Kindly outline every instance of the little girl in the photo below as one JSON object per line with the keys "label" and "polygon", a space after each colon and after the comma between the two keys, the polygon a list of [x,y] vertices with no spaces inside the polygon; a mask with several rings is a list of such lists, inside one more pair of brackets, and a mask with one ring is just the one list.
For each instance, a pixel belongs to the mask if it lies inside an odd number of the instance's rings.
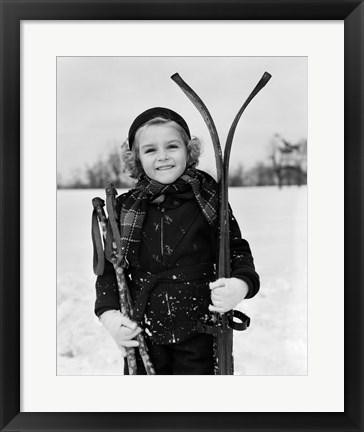
{"label": "little girl", "polygon": [[[234,308],[245,298],[252,298],[259,291],[259,277],[255,270],[252,256],[248,242],[242,238],[238,224],[232,215],[230,220],[231,278],[216,280],[218,221],[217,208],[218,202],[217,185],[214,179],[206,173],[196,169],[200,152],[200,142],[191,136],[188,126],[182,117],[170,109],[158,107],[145,111],[136,118],[130,128],[127,141],[123,145],[123,162],[131,177],[138,179],[136,187],[116,199],[116,212],[121,236],[129,288],[133,298],[135,311],[134,322],[121,314],[116,279],[112,264],[106,261],[104,273],[97,278],[95,313],[114,339],[125,357],[127,348],[139,346],[134,338],[143,331],[156,374],[214,374],[213,335],[198,332],[198,323],[207,319],[211,311],[224,313]],[[126,361],[124,373],[128,373]]]}

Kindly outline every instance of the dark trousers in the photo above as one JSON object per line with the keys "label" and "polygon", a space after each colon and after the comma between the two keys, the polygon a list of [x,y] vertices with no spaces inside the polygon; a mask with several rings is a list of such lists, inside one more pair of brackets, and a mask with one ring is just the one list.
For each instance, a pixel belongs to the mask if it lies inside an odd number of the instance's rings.
{"label": "dark trousers", "polygon": [[[149,354],[157,375],[214,375],[214,369],[213,342],[213,336],[208,334],[198,334],[190,338],[185,341],[177,343],[164,345],[154,345],[147,341]],[[138,374],[142,375],[146,374],[141,358],[137,355]],[[124,374],[129,375],[127,363],[125,360],[125,365]]]}

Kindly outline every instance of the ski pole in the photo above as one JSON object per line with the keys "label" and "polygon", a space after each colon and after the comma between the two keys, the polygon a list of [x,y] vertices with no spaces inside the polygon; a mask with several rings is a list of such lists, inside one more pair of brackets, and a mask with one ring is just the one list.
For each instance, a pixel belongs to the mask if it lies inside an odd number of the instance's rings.
{"label": "ski pole", "polygon": [[[133,313],[131,298],[128,287],[123,268],[119,265],[118,266],[117,247],[114,240],[112,243],[112,261],[116,276],[118,287],[120,308],[122,314],[132,319]],[[154,375],[155,371],[149,356],[144,336],[140,333],[136,338],[139,343],[139,352],[143,362],[147,375]],[[107,218],[103,208],[105,204],[101,198],[94,198],[92,202],[97,214],[98,220],[101,228],[104,244],[106,243],[107,227]],[[127,361],[130,375],[137,375],[137,366],[134,348],[127,348]]]}

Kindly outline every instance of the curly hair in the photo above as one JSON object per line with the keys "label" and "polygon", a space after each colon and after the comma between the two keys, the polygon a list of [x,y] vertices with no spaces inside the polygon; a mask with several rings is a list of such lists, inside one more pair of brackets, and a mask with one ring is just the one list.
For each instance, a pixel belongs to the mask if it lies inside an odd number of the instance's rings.
{"label": "curly hair", "polygon": [[144,172],[140,161],[139,152],[138,135],[146,128],[151,125],[169,124],[173,125],[180,134],[187,149],[187,164],[186,168],[195,167],[198,165],[199,160],[202,150],[202,142],[196,137],[189,138],[184,130],[180,125],[173,121],[159,117],[149,121],[139,128],[136,134],[134,143],[131,150],[129,147],[129,143],[127,138],[121,145],[121,154],[122,172],[128,174],[131,178],[138,179]]}

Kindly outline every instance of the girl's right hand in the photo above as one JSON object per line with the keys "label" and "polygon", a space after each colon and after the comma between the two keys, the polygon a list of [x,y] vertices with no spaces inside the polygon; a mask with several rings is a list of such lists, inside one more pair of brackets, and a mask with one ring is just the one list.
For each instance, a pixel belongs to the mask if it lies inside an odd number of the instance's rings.
{"label": "girl's right hand", "polygon": [[142,332],[142,329],[134,322],[122,314],[117,310],[110,310],[103,313],[99,318],[101,322],[108,331],[115,341],[119,348],[124,358],[126,355],[126,348],[139,346],[139,342],[132,339]]}

